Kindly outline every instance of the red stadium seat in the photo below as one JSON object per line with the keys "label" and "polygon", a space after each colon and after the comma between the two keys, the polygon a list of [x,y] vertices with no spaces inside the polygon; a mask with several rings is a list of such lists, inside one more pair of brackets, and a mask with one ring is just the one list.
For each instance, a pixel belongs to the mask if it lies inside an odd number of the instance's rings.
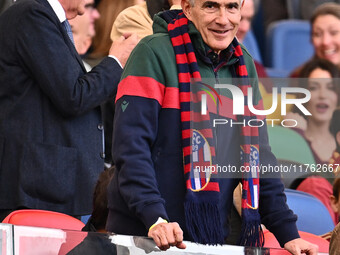
{"label": "red stadium seat", "polygon": [[71,216],[61,213],[50,211],[44,210],[27,209],[19,210],[14,211],[7,216],[2,222],[15,225],[30,226],[38,227],[53,228],[67,230],[77,230],[79,231],[85,226],[83,222]]}
{"label": "red stadium seat", "polygon": [[[326,253],[330,252],[329,251],[329,242],[321,237],[307,232],[299,231],[300,236],[305,240],[311,243],[318,245],[319,248],[319,252]],[[281,248],[278,242],[273,234],[267,230],[264,230],[264,238],[265,240],[264,247],[269,248]],[[283,251],[276,250],[278,251],[271,251],[271,254],[289,255],[290,253],[286,251],[281,250]]]}

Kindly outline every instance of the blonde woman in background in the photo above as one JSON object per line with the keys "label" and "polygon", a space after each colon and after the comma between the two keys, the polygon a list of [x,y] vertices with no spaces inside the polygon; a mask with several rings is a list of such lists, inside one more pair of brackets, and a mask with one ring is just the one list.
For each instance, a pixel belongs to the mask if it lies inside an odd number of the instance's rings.
{"label": "blonde woman in background", "polygon": [[122,34],[127,33],[136,33],[140,39],[141,39],[149,35],[153,34],[152,26],[153,22],[153,16],[158,12],[170,9],[181,9],[181,0],[147,0],[137,5],[132,6],[122,11],[117,17],[112,27],[111,34],[111,38],[113,41],[119,38]]}

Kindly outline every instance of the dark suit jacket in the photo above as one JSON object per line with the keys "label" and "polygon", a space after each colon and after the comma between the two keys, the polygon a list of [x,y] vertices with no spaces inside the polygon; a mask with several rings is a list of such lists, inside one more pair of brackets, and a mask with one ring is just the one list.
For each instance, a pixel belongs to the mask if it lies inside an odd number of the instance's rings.
{"label": "dark suit jacket", "polygon": [[12,6],[12,0],[1,0],[0,3],[0,14],[6,10],[11,4]]}
{"label": "dark suit jacket", "polygon": [[114,97],[122,70],[114,59],[107,57],[87,75],[80,58],[57,17],[46,0],[20,0],[0,16],[0,209],[10,209],[22,206],[33,208],[53,210],[76,215],[91,213],[92,197],[93,189],[98,176],[103,169],[103,142],[101,117],[99,105],[110,97]]}

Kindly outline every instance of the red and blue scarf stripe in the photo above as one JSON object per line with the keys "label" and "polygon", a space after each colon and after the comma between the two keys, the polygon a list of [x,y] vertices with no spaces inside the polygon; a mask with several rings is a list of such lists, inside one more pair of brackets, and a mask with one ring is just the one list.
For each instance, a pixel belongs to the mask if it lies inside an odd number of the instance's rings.
{"label": "red and blue scarf stripe", "polygon": [[[184,172],[187,182],[187,192],[185,200],[185,211],[186,223],[188,231],[194,241],[203,244],[221,244],[225,243],[221,220],[219,212],[220,191],[218,179],[214,177],[214,172],[208,179],[206,175],[199,174],[195,176],[191,175],[194,165],[192,161],[193,155],[193,149],[192,142],[193,136],[197,136],[204,137],[206,144],[210,145],[209,148],[205,147],[199,152],[195,151],[194,153],[200,153],[204,157],[203,153],[209,154],[212,160],[208,164],[215,166],[215,143],[211,125],[207,128],[203,128],[199,131],[192,128],[192,124],[200,122],[194,116],[191,109],[192,95],[190,85],[192,81],[197,82],[201,81],[201,77],[194,50],[188,31],[188,20],[182,12],[168,24],[168,30],[175,53],[178,72],[182,138],[182,144],[184,163]],[[240,245],[249,246],[263,246],[263,236],[260,225],[260,217],[258,212],[259,188],[259,179],[258,174],[249,172],[244,174],[242,181],[243,186],[242,197],[242,232],[239,243]],[[257,127],[241,126],[241,133],[243,138],[240,152],[241,162],[244,167],[259,166],[259,136]],[[239,60],[235,69],[231,68],[233,77],[237,78],[242,81],[238,86],[242,90],[245,97],[245,114],[237,116],[238,121],[257,119],[255,115],[250,112],[247,106],[247,89],[251,86],[248,77],[247,69],[244,60],[242,50],[237,39],[233,39],[232,46],[235,50],[234,54]],[[203,123],[210,123],[208,114],[203,121]]]}

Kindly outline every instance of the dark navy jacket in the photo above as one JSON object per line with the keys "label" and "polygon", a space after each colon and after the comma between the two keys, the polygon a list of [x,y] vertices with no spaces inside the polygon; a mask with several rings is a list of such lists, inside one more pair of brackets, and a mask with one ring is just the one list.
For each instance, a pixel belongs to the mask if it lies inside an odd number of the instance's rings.
{"label": "dark navy jacket", "polygon": [[[147,235],[149,228],[160,216],[172,222],[178,222],[184,233],[184,239],[191,240],[186,229],[184,210],[184,201],[186,190],[183,167],[183,156],[181,144],[181,124],[178,87],[177,70],[173,48],[168,35],[165,22],[159,17],[155,17],[154,22],[155,34],[145,38],[139,43],[131,55],[123,74],[118,88],[114,126],[113,158],[116,165],[116,171],[109,187],[109,215],[107,225],[107,229],[118,234],[141,235]],[[261,178],[260,183],[260,198],[259,205],[262,223],[275,234],[281,245],[299,236],[295,225],[296,217],[286,204],[286,198],[283,192],[284,188],[278,174],[272,178]],[[218,64],[215,68],[209,57],[205,56],[205,46],[199,33],[190,22],[189,27],[189,34],[194,46],[201,77],[212,79],[217,82],[225,78],[232,78],[231,71],[238,59],[235,55],[227,54],[225,63]],[[217,164],[222,165],[230,165],[240,169],[240,149],[241,139],[239,126],[222,125],[215,129]],[[224,238],[228,237],[230,230],[229,216],[233,200],[233,191],[241,180],[230,173],[224,178],[219,179],[221,197],[219,205],[219,210],[224,231]],[[266,125],[259,129],[260,164],[276,166],[277,162],[269,147]],[[215,118],[223,116],[230,121],[234,116],[229,114],[232,103],[226,94],[220,91],[222,101],[228,102]],[[254,63],[248,52],[243,48],[244,56],[250,78],[257,78]],[[254,91],[254,97],[260,98],[256,79],[252,79],[252,84]]]}
{"label": "dark navy jacket", "polygon": [[87,75],[82,62],[61,23],[46,0],[20,0],[0,16],[0,157],[0,209],[12,209],[22,206],[32,208],[53,210],[76,215],[91,213],[93,189],[99,174],[103,169],[103,150],[101,117],[99,105],[110,97],[114,96],[122,70],[114,59],[107,57]]}

